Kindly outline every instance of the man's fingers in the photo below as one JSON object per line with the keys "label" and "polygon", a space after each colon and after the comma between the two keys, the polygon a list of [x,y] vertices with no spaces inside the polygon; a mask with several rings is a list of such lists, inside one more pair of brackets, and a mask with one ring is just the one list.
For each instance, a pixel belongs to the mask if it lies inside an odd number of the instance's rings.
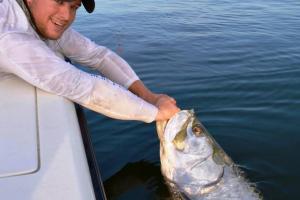
{"label": "man's fingers", "polygon": [[175,104],[176,104],[176,100],[174,98],[170,97],[171,102]]}
{"label": "man's fingers", "polygon": [[176,104],[176,100],[174,98],[164,94],[160,96],[159,100],[163,99],[166,100],[167,100],[173,103],[174,104]]}

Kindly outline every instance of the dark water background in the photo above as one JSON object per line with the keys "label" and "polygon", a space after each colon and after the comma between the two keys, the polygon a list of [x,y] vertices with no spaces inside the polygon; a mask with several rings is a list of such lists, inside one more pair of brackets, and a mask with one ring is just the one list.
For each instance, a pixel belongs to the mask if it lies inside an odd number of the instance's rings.
{"label": "dark water background", "polygon": [[[176,98],[179,105],[182,109],[194,108],[199,118],[223,148],[245,172],[250,181],[255,183],[266,199],[300,199],[300,163],[299,159],[300,135],[299,125],[300,113],[300,2],[296,0],[255,0],[247,2],[236,0],[205,1],[201,0],[172,1],[152,0],[141,1],[127,0],[101,1],[97,0],[95,13],[88,15],[81,8],[74,26],[77,30],[98,43],[112,49],[128,61],[146,85],[154,91],[166,93]],[[159,147],[154,124],[146,124],[138,122],[127,122],[110,119],[90,111],[86,111],[89,126],[105,186],[109,199],[168,199],[168,193],[160,173]]]}

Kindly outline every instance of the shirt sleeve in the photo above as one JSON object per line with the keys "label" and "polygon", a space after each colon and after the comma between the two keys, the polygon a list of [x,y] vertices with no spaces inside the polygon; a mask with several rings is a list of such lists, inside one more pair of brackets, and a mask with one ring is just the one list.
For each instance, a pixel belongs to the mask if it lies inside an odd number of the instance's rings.
{"label": "shirt sleeve", "polygon": [[71,28],[69,28],[58,41],[59,46],[61,49],[62,53],[72,60],[80,64],[97,70],[106,77],[115,82],[127,88],[135,81],[139,79],[128,63],[118,55],[107,48],[96,44],[89,39],[85,37]]}
{"label": "shirt sleeve", "polygon": [[102,77],[89,74],[78,69],[57,56],[54,53],[45,43],[31,34],[24,32],[18,32],[7,32],[0,35],[0,67],[6,71],[15,74],[35,86],[44,90],[67,98],[84,106],[89,109],[103,114],[113,118],[127,120],[137,120],[147,122],[151,122],[155,119],[157,112],[157,108],[131,93],[123,87],[110,81]]}

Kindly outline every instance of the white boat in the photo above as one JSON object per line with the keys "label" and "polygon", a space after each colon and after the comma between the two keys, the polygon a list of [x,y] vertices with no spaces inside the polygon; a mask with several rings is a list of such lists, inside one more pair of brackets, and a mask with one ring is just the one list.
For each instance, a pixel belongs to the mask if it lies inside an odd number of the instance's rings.
{"label": "white boat", "polygon": [[82,136],[81,130],[85,128],[79,124],[74,104],[66,99],[43,91],[35,87],[16,77],[0,80],[0,199],[15,200],[83,200],[106,199],[99,173],[91,147],[87,145],[90,140]]}

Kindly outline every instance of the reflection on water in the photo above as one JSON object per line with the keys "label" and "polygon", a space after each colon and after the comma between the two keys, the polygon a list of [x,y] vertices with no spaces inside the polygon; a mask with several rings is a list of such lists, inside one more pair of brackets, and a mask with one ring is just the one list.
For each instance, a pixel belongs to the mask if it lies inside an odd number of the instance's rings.
{"label": "reflection on water", "polygon": [[108,199],[130,199],[134,196],[135,199],[170,199],[170,194],[169,196],[168,190],[165,184],[163,184],[164,181],[161,174],[159,166],[146,161],[138,161],[140,162],[130,163],[126,164],[123,168],[104,182],[104,186],[106,189],[106,194]]}

